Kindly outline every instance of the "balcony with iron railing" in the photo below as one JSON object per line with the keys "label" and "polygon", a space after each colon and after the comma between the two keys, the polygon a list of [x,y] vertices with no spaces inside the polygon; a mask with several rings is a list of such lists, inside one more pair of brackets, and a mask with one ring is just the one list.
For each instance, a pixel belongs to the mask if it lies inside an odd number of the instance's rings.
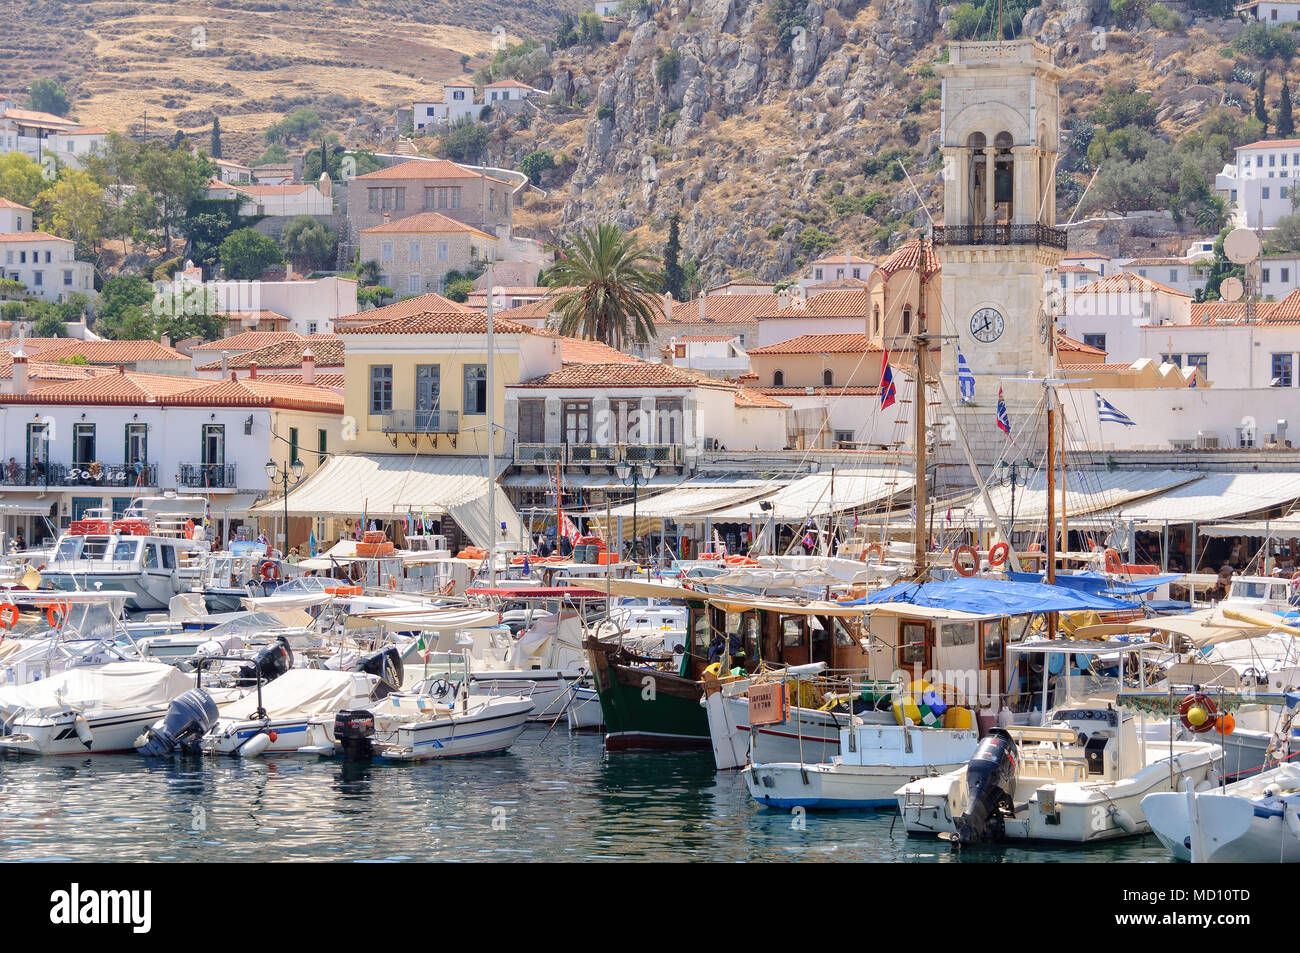
{"label": "balcony with iron railing", "polygon": [[993,224],[949,226],[943,225],[933,225],[932,238],[934,245],[957,246],[981,246],[1044,245],[1062,250],[1067,249],[1068,237],[1066,230],[1036,223],[1028,224]]}
{"label": "balcony with iron railing", "polygon": [[447,436],[454,447],[459,430],[459,413],[455,411],[441,410],[395,410],[383,415],[381,419],[381,431],[389,437],[395,447],[400,436],[407,436],[414,446],[420,436],[428,436],[436,447],[438,436]]}
{"label": "balcony with iron railing", "polygon": [[236,464],[211,464],[181,463],[178,482],[182,486],[196,488],[232,488],[236,486]]}
{"label": "balcony with iron railing", "polygon": [[633,464],[652,463],[658,466],[681,466],[683,457],[682,446],[678,444],[601,444],[579,443],[516,443],[513,461],[516,465],[546,467],[561,465],[581,467],[612,467],[624,462]]}
{"label": "balcony with iron railing", "polygon": [[0,485],[17,486],[55,486],[158,487],[158,467],[153,464],[103,464],[96,461],[67,464],[39,461],[24,465],[16,462],[0,465]]}

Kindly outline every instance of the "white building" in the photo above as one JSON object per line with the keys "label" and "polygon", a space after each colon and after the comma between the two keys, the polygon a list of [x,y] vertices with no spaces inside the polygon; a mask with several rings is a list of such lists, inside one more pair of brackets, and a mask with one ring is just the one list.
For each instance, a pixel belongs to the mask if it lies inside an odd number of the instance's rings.
{"label": "white building", "polygon": [[1280,300],[1286,297],[1293,291],[1300,287],[1300,254],[1291,254],[1265,255],[1261,261],[1261,281],[1260,296],[1267,299]]}
{"label": "white building", "polygon": [[800,288],[807,289],[824,283],[856,280],[865,282],[876,267],[875,262],[846,252],[844,255],[824,257],[810,263],[796,283]]}
{"label": "white building", "polygon": [[0,196],[0,234],[31,233],[33,209],[4,198]]}
{"label": "white building", "polygon": [[413,103],[413,129],[418,132],[428,126],[452,124],[465,117],[477,118],[483,104],[475,103],[475,87],[473,82],[459,79],[452,79],[444,82],[444,101],[417,101]]}
{"label": "white building", "polygon": [[623,0],[595,0],[593,7],[594,12],[601,17],[609,17],[618,16],[623,4]]}
{"label": "white building", "polygon": [[1215,189],[1227,201],[1236,220],[1250,228],[1268,228],[1274,226],[1278,219],[1293,212],[1293,188],[1300,173],[1300,139],[1264,140],[1238,147],[1235,164],[1226,165],[1216,178]]}
{"label": "white building", "polygon": [[736,379],[750,371],[749,358],[735,335],[686,335],[672,338],[665,349],[666,363],[681,369],[723,379]]}
{"label": "white building", "polygon": [[512,79],[488,84],[484,87],[484,105],[496,105],[508,102],[515,102],[534,97],[543,97],[548,94],[544,91]]}
{"label": "white building", "polygon": [[44,162],[46,156],[54,156],[58,162],[78,167],[85,156],[103,149],[108,130],[101,127],[86,126],[68,118],[16,107],[11,100],[0,100],[0,153],[14,151],[21,152],[37,162]]}
{"label": "white building", "polygon": [[1252,2],[1235,5],[1233,9],[1236,14],[1244,13],[1259,21],[1270,25],[1300,21],[1300,2],[1288,2],[1288,0],[1252,0]]}
{"label": "white building", "polygon": [[218,167],[218,178],[223,182],[233,184],[253,184],[253,173],[251,167],[231,160],[216,158],[209,160]]}
{"label": "white building", "polygon": [[209,182],[206,194],[207,199],[233,200],[238,199],[241,203],[239,211],[241,215],[276,216],[288,217],[300,215],[331,215],[333,211],[333,199],[320,191],[314,184],[265,185],[239,185],[214,179]]}
{"label": "white building", "polygon": [[169,286],[164,285],[170,295],[180,295],[184,301],[193,300],[222,314],[252,316],[264,313],[277,319],[266,323],[238,319],[230,321],[229,334],[239,333],[255,325],[265,330],[292,331],[304,336],[333,332],[336,318],[358,313],[357,295],[358,281],[336,275],[313,279],[275,281],[251,281],[219,280],[202,282],[200,269],[192,268],[177,272]]}
{"label": "white building", "polygon": [[53,302],[64,302],[72,293],[81,293],[94,300],[97,295],[93,281],[94,267],[92,263],[76,260],[74,241],[43,233],[25,231],[0,234],[0,251],[4,277],[23,283],[28,294],[40,299]]}
{"label": "white building", "polygon": [[1117,267],[1122,271],[1138,275],[1185,294],[1193,296],[1206,287],[1213,258],[1166,258],[1158,257],[1140,258],[1117,263]]}
{"label": "white building", "polygon": [[1150,325],[1186,325],[1190,323],[1191,296],[1137,275],[1121,271],[1089,283],[1065,295],[1057,328],[1070,337],[1106,352],[1111,363],[1128,363],[1151,355],[1144,352],[1140,329]]}

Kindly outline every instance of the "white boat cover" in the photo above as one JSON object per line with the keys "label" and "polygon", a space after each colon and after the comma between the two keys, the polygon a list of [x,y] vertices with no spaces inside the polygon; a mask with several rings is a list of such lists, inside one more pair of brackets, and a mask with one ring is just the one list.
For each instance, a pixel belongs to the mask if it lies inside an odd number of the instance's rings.
{"label": "white boat cover", "polygon": [[22,709],[32,712],[53,713],[70,709],[84,712],[162,707],[194,685],[193,679],[171,665],[145,662],[115,662],[102,665],[71,668],[36,682],[0,687],[0,710],[9,713]]}
{"label": "white boat cover", "polygon": [[[329,714],[345,708],[356,699],[367,697],[377,680],[374,676],[362,673],[309,669],[292,669],[262,687],[262,705],[271,719],[280,719],[303,715],[310,717]],[[233,720],[249,720],[259,705],[255,687],[242,698],[220,708],[221,717]]]}

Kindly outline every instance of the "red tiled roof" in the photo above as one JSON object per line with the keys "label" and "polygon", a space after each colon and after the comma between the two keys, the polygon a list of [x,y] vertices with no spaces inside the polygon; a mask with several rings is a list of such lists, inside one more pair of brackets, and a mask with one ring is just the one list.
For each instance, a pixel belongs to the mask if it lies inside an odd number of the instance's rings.
{"label": "red tiled roof", "polygon": [[1271,148],[1291,148],[1300,147],[1300,139],[1293,139],[1271,140],[1261,140],[1237,147],[1238,150],[1247,150]]}
{"label": "red tiled roof", "polygon": [[1069,337],[1062,333],[1057,332],[1057,350],[1060,351],[1072,352],[1105,356],[1107,352],[1103,349],[1098,348]]}
{"label": "red tiled roof", "polygon": [[840,333],[836,334],[807,334],[784,341],[748,350],[750,356],[880,352],[882,348],[869,340],[866,334]]}
{"label": "red tiled roof", "polygon": [[1097,270],[1080,265],[1065,265],[1057,268],[1058,274],[1067,273],[1092,274],[1100,274]]}
{"label": "red tiled roof", "polygon": [[561,359],[563,364],[593,364],[638,363],[638,359],[623,353],[602,342],[562,336],[559,338],[561,347]]}
{"label": "red tiled roof", "polygon": [[248,379],[213,381],[197,378],[126,371],[100,374],[85,379],[49,385],[27,394],[0,395],[0,403],[33,404],[238,406],[270,406],[331,413],[342,413],[344,398],[325,387]]}
{"label": "red tiled roof", "polygon": [[4,118],[13,119],[20,122],[26,122],[34,124],[42,124],[72,128],[77,128],[79,124],[73,120],[43,112],[19,108],[9,108],[1,114]]}
{"label": "red tiled roof", "polygon": [[494,236],[438,212],[423,212],[360,230],[361,234],[378,233],[395,233],[399,234],[414,233],[441,234],[446,233],[470,233],[494,240]]}
{"label": "red tiled roof", "polygon": [[[467,178],[476,179],[485,178],[481,174],[444,159],[411,160],[386,168],[355,177],[354,181],[388,180],[401,179],[438,179]],[[486,177],[490,181],[501,181],[490,177]]]}
{"label": "red tiled roof", "polygon": [[71,339],[62,337],[45,338],[35,337],[13,338],[0,342],[0,347],[11,352],[18,350],[20,346],[29,357],[53,346],[66,344]]}
{"label": "red tiled roof", "polygon": [[168,404],[239,406],[270,406],[313,411],[343,413],[343,397],[326,387],[315,384],[285,383],[257,378],[242,377],[234,379],[210,382],[172,397]]}
{"label": "red tiled roof", "polygon": [[98,126],[82,126],[77,128],[62,132],[61,135],[106,135],[109,131],[106,127]]}
{"label": "red tiled roof", "polygon": [[[749,323],[756,321],[758,315],[775,309],[777,305],[777,296],[769,293],[706,296],[689,301],[671,303],[670,317],[662,323],[668,327],[674,324]],[[667,327],[659,327],[660,332]]]}
{"label": "red tiled roof", "polygon": [[[345,375],[341,373],[322,373],[316,372],[313,378],[313,385],[318,387],[335,388],[344,388],[346,381]],[[270,374],[264,375],[260,374],[256,380],[284,384],[302,384],[301,373],[287,374]]]}
{"label": "red tiled roof", "polygon": [[753,388],[739,387],[735,395],[735,406],[749,408],[789,408],[790,405]]}
{"label": "red tiled roof", "polygon": [[[1162,257],[1152,257],[1148,258],[1138,258],[1127,262],[1119,267],[1126,269],[1135,267],[1160,266],[1188,266],[1194,264],[1191,260],[1184,258]],[[1197,261],[1208,265],[1212,259],[1204,258]]]}
{"label": "red tiled roof", "polygon": [[789,306],[783,309],[773,302],[770,308],[758,316],[763,319],[818,317],[860,317],[864,320],[870,312],[871,302],[868,292],[863,289],[838,289],[821,292],[806,299],[800,307],[792,296]]}
{"label": "red tiled roof", "polygon": [[302,335],[292,331],[261,331],[251,330],[238,333],[224,338],[193,346],[192,351],[249,351],[269,345],[292,340],[303,340]]}
{"label": "red tiled roof", "polygon": [[[487,329],[487,319],[485,314],[472,311],[468,313],[458,312],[428,312],[410,315],[375,324],[371,323],[337,329],[341,334],[484,334]],[[498,319],[494,314],[493,327],[496,334],[528,334],[535,333],[533,328],[510,321]]]}
{"label": "red tiled roof", "polygon": [[[297,336],[225,358],[227,370],[250,368],[255,362],[259,368],[272,368],[301,367],[305,350],[311,349],[317,368],[343,366],[343,343],[335,334],[319,334],[308,337]],[[197,366],[195,370],[219,370],[223,363],[218,359]]]}
{"label": "red tiled roof", "polygon": [[505,87],[518,88],[540,91],[542,91],[516,80],[510,79],[511,80],[500,81],[488,84],[484,88],[501,88]]}
{"label": "red tiled roof", "polygon": [[728,390],[737,390],[737,385],[696,374],[668,365],[643,361],[629,362],[567,365],[560,370],[513,386],[526,387],[703,387]]}
{"label": "red tiled roof", "polygon": [[[77,380],[102,374],[116,373],[115,369],[90,365],[72,364],[57,362],[46,362],[37,357],[30,357],[28,365],[29,380],[35,381],[39,380],[56,381]],[[0,379],[12,379],[12,374],[14,351],[0,349]]]}
{"label": "red tiled roof", "polygon": [[4,208],[19,209],[28,211],[32,211],[31,208],[16,202],[10,200],[6,198],[0,197],[0,208]]}
{"label": "red tiled roof", "polygon": [[105,365],[122,364],[131,364],[143,361],[174,360],[187,360],[186,356],[172,348],[150,339],[136,340],[106,340],[88,341],[73,339],[62,339],[62,343],[43,348],[39,352],[41,359],[51,361],[66,357],[84,356],[88,363]]}
{"label": "red tiled roof", "polygon": [[844,277],[815,283],[807,287],[808,292],[819,293],[831,290],[853,288],[864,288],[868,286],[868,282],[862,279],[849,277]]}
{"label": "red tiled roof", "polygon": [[[915,269],[921,259],[922,240],[914,239],[900,246],[885,262],[880,268],[887,276],[899,271]],[[940,268],[940,262],[929,243],[926,242],[923,268],[926,273],[931,274],[939,273]]]}
{"label": "red tiled roof", "polygon": [[554,301],[550,299],[542,299],[537,301],[527,303],[517,307],[494,312],[494,320],[506,320],[513,321],[546,319],[554,308]]}
{"label": "red tiled roof", "polygon": [[1071,295],[1113,294],[1118,293],[1128,294],[1136,292],[1141,293],[1162,293],[1188,299],[1192,296],[1134,273],[1121,271],[1091,282],[1078,288],[1069,290]]}
{"label": "red tiled roof", "polygon": [[809,267],[816,266],[826,266],[863,264],[874,265],[875,263],[870,260],[855,255],[847,254],[849,255],[831,256],[824,257],[810,263]]}
{"label": "red tiled roof", "polygon": [[6,233],[0,234],[0,242],[36,242],[53,241],[66,242],[73,244],[72,240],[66,239],[43,232],[36,231],[34,232]]}
{"label": "red tiled roof", "polygon": [[394,319],[428,312],[473,314],[476,310],[434,293],[428,293],[398,301],[388,305],[339,318],[338,321],[350,323],[381,323]]}
{"label": "red tiled roof", "polygon": [[[1234,325],[1243,323],[1245,315],[1245,301],[1231,302],[1218,301],[1198,303],[1193,302],[1191,306],[1191,327],[1202,327],[1216,324],[1220,321],[1231,321]],[[1296,289],[1280,301],[1256,303],[1256,323],[1268,325],[1288,325],[1300,323],[1300,289]],[[1179,326],[1161,325],[1162,328]]]}
{"label": "red tiled roof", "polygon": [[179,394],[205,383],[197,378],[126,371],[125,372],[100,374],[42,388],[34,394],[20,395],[0,395],[0,402],[33,402],[67,404],[154,404],[163,402]]}
{"label": "red tiled roof", "polygon": [[685,343],[715,343],[728,342],[736,339],[737,335],[686,335],[672,337],[673,342],[678,344]]}

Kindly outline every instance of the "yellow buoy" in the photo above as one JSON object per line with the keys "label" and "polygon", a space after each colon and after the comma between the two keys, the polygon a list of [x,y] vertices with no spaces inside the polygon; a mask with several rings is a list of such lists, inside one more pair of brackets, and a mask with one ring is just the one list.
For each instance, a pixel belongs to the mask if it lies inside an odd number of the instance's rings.
{"label": "yellow buoy", "polygon": [[1188,710],[1187,715],[1188,722],[1192,725],[1198,727],[1202,725],[1207,721],[1208,715],[1206,709],[1200,706],[1193,706]]}

